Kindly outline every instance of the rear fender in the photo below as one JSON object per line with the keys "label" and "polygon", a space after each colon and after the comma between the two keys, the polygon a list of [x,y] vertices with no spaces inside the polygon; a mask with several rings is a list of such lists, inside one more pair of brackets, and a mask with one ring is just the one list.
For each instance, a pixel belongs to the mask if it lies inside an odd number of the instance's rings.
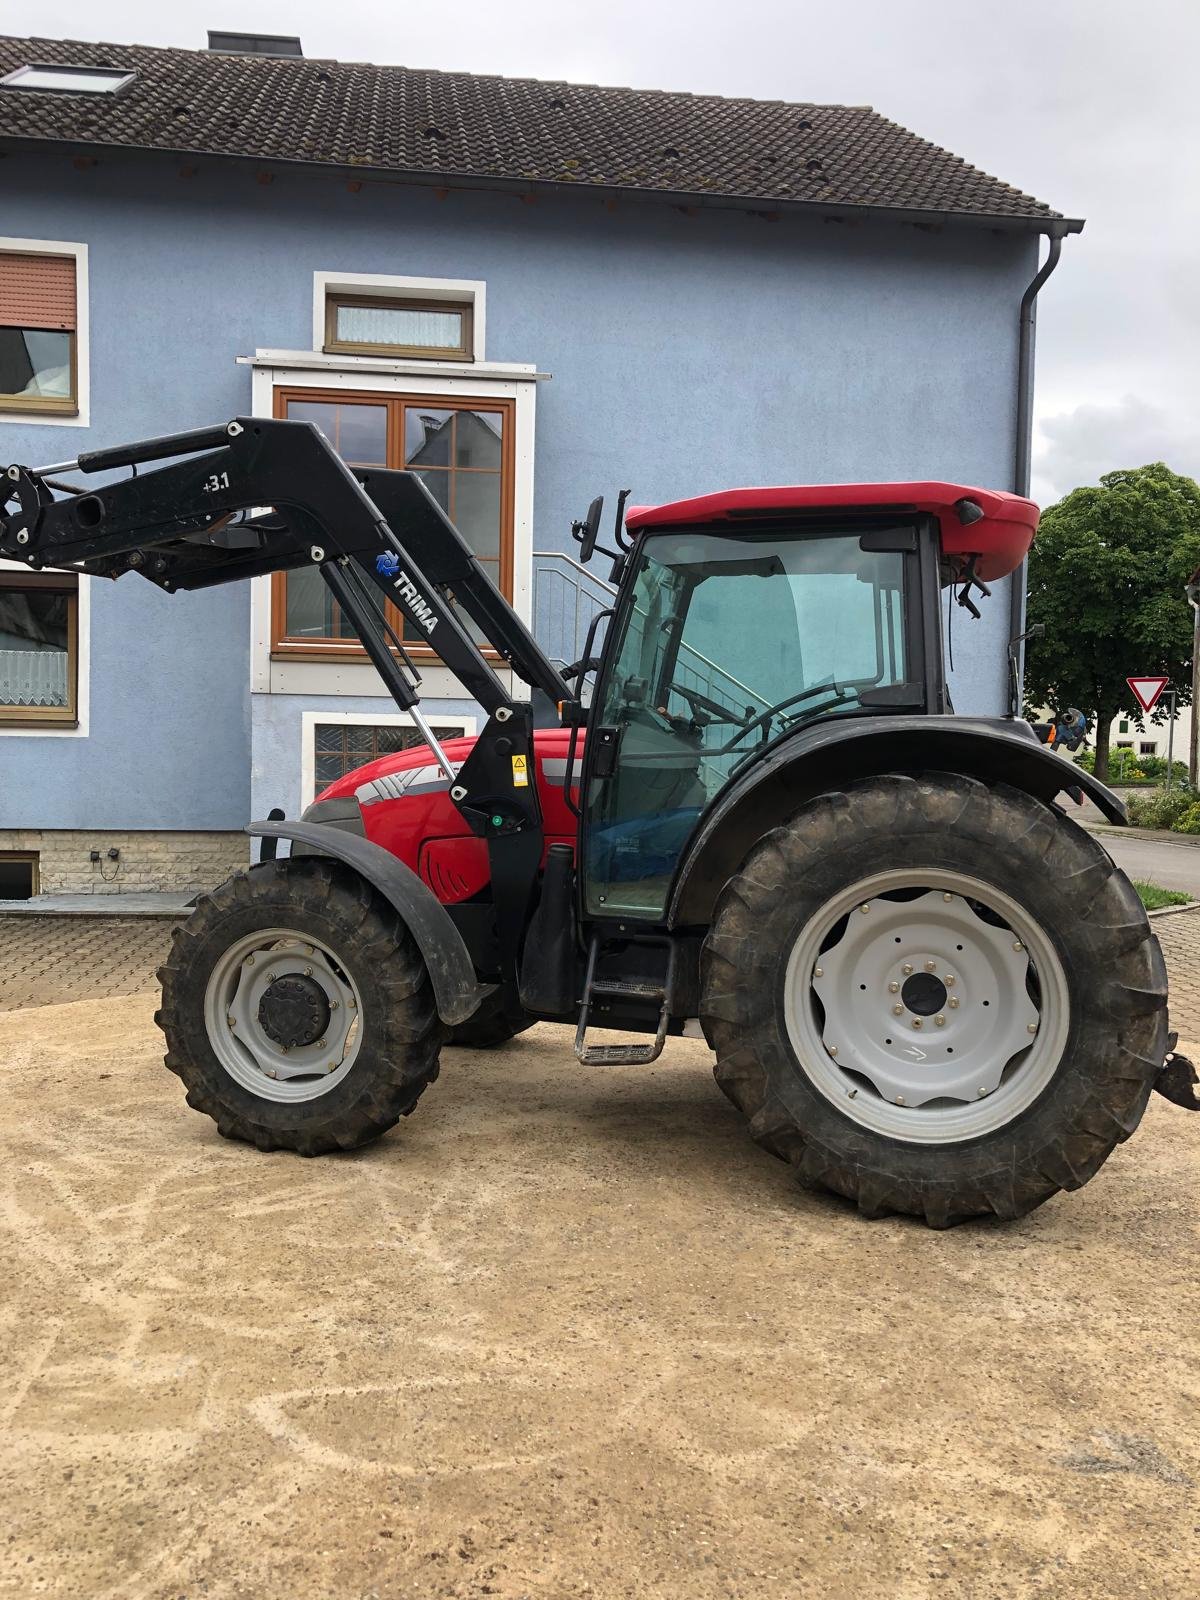
{"label": "rear fender", "polygon": [[808,799],[879,773],[957,772],[991,784],[1004,782],[1051,804],[1065,787],[1081,789],[1109,821],[1123,826],[1128,820],[1123,802],[1090,774],[1042,746],[1028,723],[1004,719],[917,715],[834,717],[788,738],[752,766],[720,796],[703,817],[677,867],[668,904],[668,922],[671,927],[707,926],[717,897],[758,839],[795,813]]}
{"label": "rear fender", "polygon": [[407,926],[419,948],[430,977],[439,1016],[450,1026],[456,1026],[471,1018],[494,986],[480,984],[463,938],[438,899],[407,865],[365,837],[325,823],[277,821],[264,821],[247,824],[248,834],[269,839],[287,839],[303,847],[303,853],[330,856],[353,868],[389,902]]}

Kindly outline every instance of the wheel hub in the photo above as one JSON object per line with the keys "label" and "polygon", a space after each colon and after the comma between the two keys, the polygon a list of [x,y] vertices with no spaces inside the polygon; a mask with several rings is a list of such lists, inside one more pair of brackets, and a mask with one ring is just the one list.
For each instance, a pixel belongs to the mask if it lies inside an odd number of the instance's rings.
{"label": "wheel hub", "polygon": [[900,991],[902,1004],[913,1014],[923,1017],[940,1013],[944,1010],[948,996],[946,985],[935,974],[926,972],[915,972],[904,981]]}
{"label": "wheel hub", "polygon": [[261,1098],[282,1102],[309,1100],[334,1090],[352,1068],[362,1042],[360,997],[356,984],[334,951],[309,934],[285,928],[263,928],[236,939],[215,963],[205,991],[205,1023],[211,1045],[231,1078]]}
{"label": "wheel hub", "polygon": [[829,901],[802,931],[789,958],[785,1008],[792,1045],[816,1086],[852,1119],[900,1139],[939,1143],[975,1137],[1015,1115],[1042,1092],[1065,1048],[1069,1016],[1062,966],[1044,933],[1010,895],[957,873],[931,868],[877,872]]}
{"label": "wheel hub", "polygon": [[271,981],[259,1001],[258,1019],[266,1035],[276,1043],[289,1049],[312,1044],[326,1034],[331,1015],[328,999],[320,985],[314,978],[300,974],[291,974]]}

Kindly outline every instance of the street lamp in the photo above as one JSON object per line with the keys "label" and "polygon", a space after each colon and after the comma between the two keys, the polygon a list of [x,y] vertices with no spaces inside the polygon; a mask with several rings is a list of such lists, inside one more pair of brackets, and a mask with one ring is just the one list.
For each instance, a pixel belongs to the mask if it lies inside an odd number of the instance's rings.
{"label": "street lamp", "polygon": [[1189,752],[1189,782],[1193,790],[1200,788],[1200,715],[1200,696],[1200,568],[1196,568],[1185,586],[1185,592],[1194,614],[1192,676],[1191,732]]}

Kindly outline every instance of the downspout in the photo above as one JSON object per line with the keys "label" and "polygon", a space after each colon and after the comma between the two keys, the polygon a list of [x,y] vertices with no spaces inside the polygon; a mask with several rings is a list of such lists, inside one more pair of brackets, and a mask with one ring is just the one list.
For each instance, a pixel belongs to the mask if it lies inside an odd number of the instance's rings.
{"label": "downspout", "polygon": [[[1016,423],[1013,481],[1014,490],[1019,495],[1028,496],[1030,487],[1035,309],[1038,294],[1058,263],[1062,247],[1062,235],[1050,235],[1048,257],[1024,292],[1020,305],[1018,356]],[[1011,575],[1009,590],[1009,639],[1014,640],[1023,632],[1027,585],[1026,562]],[[1023,647],[1018,644],[1015,648],[1016,681],[1019,687],[1023,680]],[[1019,704],[1014,714],[1019,714]]]}

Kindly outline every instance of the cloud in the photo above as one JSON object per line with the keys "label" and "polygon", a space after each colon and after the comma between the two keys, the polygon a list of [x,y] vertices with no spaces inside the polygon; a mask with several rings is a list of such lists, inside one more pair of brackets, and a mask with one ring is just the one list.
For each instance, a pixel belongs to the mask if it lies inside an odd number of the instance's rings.
{"label": "cloud", "polygon": [[1162,460],[1175,471],[1200,478],[1200,421],[1185,414],[1173,413],[1131,394],[1112,404],[1080,404],[1072,409],[1039,418],[1034,432],[1033,495],[1042,505],[1052,503],[1077,486],[1097,483],[1102,473]]}

